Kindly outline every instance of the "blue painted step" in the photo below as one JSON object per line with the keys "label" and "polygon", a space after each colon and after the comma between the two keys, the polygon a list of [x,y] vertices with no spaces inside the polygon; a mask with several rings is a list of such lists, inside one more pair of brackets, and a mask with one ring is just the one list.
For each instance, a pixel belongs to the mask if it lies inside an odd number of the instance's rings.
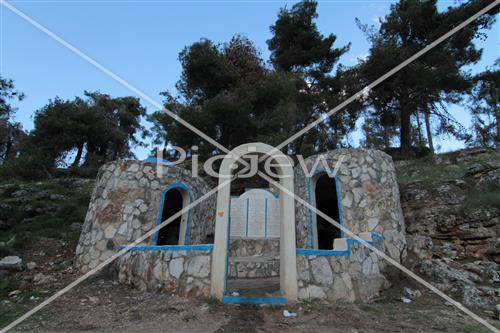
{"label": "blue painted step", "polygon": [[265,304],[278,305],[282,305],[286,303],[286,299],[283,297],[254,297],[232,296],[224,296],[222,300],[222,303],[227,304]]}

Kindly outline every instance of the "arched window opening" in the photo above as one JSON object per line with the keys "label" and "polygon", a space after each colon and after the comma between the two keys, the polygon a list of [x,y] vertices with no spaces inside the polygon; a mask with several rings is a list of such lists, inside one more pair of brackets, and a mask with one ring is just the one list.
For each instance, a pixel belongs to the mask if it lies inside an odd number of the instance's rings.
{"label": "arched window opening", "polygon": [[[163,206],[161,214],[161,219],[160,223],[166,220],[171,217],[175,214],[182,210],[184,201],[183,195],[179,188],[174,188],[167,191],[164,195],[163,202]],[[181,231],[181,226],[183,218],[183,214],[172,221],[158,231],[157,241],[157,245],[179,245],[181,237],[180,233]]]}
{"label": "arched window opening", "polygon": [[[315,188],[315,192],[316,208],[334,220],[339,222],[339,210],[335,178],[331,178],[325,173],[318,177]],[[340,230],[321,216],[316,214],[317,244],[318,249],[322,249],[329,250],[333,249],[333,243],[335,238],[341,237]]]}

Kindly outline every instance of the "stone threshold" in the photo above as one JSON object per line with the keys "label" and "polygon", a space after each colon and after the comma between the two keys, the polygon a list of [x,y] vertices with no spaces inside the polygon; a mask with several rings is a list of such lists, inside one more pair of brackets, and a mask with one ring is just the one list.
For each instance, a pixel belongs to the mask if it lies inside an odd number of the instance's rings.
{"label": "stone threshold", "polygon": [[278,305],[282,305],[286,304],[286,299],[283,297],[254,297],[234,296],[223,296],[222,303],[227,304],[261,304]]}
{"label": "stone threshold", "polygon": [[262,263],[278,261],[280,260],[280,259],[279,255],[275,256],[269,255],[260,255],[256,256],[236,257],[230,257],[229,261],[231,262],[229,263],[240,263],[238,262],[245,263],[253,262]]}

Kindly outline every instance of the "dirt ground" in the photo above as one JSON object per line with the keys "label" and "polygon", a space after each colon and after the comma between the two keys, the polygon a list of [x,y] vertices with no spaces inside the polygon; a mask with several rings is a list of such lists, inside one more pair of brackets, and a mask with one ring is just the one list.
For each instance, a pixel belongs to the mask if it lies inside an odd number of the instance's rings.
{"label": "dirt ground", "polygon": [[[359,332],[457,332],[472,333],[488,331],[469,317],[453,307],[445,304],[442,299],[420,288],[423,294],[408,304],[401,302],[403,286],[418,288],[405,280],[384,292],[378,300],[370,304],[354,303],[323,304],[317,301],[301,302],[293,306],[264,306],[222,305],[213,300],[184,298],[166,294],[145,293],[117,283],[108,276],[100,275],[87,280],[17,327],[12,331],[23,332],[214,332],[335,332],[350,333]],[[46,244],[34,244],[26,254],[26,262],[33,261],[37,263],[37,269],[16,273],[20,282],[20,294],[0,299],[0,308],[2,327],[78,277],[67,263],[72,257],[72,252],[66,243],[48,239]],[[500,328],[500,322],[493,319],[493,314],[476,309],[471,310]],[[284,318],[283,309],[297,313],[296,318]],[[41,272],[46,278],[34,284],[33,276]]]}

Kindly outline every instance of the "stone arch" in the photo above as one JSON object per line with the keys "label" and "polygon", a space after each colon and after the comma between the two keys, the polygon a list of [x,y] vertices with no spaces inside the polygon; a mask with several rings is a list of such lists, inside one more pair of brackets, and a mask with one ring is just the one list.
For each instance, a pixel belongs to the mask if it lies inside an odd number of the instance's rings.
{"label": "stone arch", "polygon": [[227,255],[229,236],[230,182],[233,168],[239,158],[247,154],[256,153],[266,154],[275,162],[275,166],[280,177],[279,181],[281,186],[289,191],[289,193],[280,190],[280,209],[281,213],[280,234],[280,287],[282,295],[289,301],[296,301],[298,292],[297,281],[296,251],[294,198],[290,193],[294,193],[294,180],[292,163],[288,157],[273,147],[263,143],[249,143],[238,146],[225,156],[219,171],[219,186],[217,198],[215,237],[212,260],[211,289],[211,294],[221,300],[224,294],[227,272]]}
{"label": "stone arch", "polygon": [[[176,191],[182,201],[179,208],[173,213],[175,213],[187,206],[192,202],[192,192],[189,186],[188,186],[182,182],[176,182],[169,185],[162,191],[160,209],[159,208],[156,224],[157,225],[161,224],[167,217],[164,216],[165,212],[168,207],[169,203],[168,201],[169,195]],[[167,244],[170,245],[187,245],[189,242],[189,238],[191,214],[191,210],[190,209],[181,215],[179,219],[176,219],[163,227],[155,233],[154,245],[167,245],[165,244],[159,244],[159,238],[161,237],[162,233],[167,231],[169,226],[174,223],[179,223],[178,241],[177,244]]]}

